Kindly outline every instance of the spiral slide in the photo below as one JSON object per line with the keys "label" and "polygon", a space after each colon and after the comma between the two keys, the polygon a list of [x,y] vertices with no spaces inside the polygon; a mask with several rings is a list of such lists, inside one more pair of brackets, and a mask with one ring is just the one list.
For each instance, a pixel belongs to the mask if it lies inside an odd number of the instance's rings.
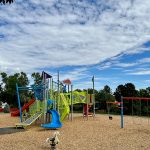
{"label": "spiral slide", "polygon": [[55,110],[48,110],[47,112],[51,114],[52,116],[52,121],[50,123],[46,124],[42,124],[41,126],[45,128],[52,129],[61,128],[62,127],[62,123],[60,121],[60,117],[57,111]]}
{"label": "spiral slide", "polygon": [[[29,102],[22,107],[22,111],[24,111],[24,110],[29,108],[31,104],[32,105],[35,101],[34,99],[31,99]],[[11,116],[19,116],[20,115],[20,111],[18,110],[13,112],[12,111]]]}

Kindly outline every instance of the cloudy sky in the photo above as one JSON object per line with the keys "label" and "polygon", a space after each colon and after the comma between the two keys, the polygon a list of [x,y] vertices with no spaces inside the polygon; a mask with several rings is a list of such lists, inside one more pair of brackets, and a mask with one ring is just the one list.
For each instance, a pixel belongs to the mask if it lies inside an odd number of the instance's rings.
{"label": "cloudy sky", "polygon": [[92,87],[91,79],[94,74],[95,78],[95,88],[100,89],[107,84],[114,90],[120,84],[131,82],[135,84],[137,89],[142,88],[147,88],[150,84],[150,8],[150,0],[66,0],[17,0],[12,5],[0,5],[0,72],[4,71],[10,74],[22,71],[26,72],[29,77],[32,72],[37,72],[46,71],[56,78],[58,69],[60,72],[60,79],[70,78],[74,84],[74,88],[83,88]]}

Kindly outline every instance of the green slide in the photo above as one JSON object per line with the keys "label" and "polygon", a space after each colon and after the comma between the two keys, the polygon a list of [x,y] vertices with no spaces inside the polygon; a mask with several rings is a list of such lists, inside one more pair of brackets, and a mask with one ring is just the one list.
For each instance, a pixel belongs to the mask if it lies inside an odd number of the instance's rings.
{"label": "green slide", "polygon": [[[71,99],[68,97],[71,97],[71,94],[69,93],[60,93],[60,101],[59,105],[60,115],[60,120],[63,121],[67,115],[68,115],[70,111],[70,107],[69,107],[71,104]],[[86,92],[80,92],[74,91],[73,93],[73,97],[72,104],[85,103],[86,103]]]}
{"label": "green slide", "polygon": [[60,117],[61,123],[65,118],[68,114],[69,114],[70,110],[67,100],[63,93],[61,93],[60,96],[61,101],[60,106]]}

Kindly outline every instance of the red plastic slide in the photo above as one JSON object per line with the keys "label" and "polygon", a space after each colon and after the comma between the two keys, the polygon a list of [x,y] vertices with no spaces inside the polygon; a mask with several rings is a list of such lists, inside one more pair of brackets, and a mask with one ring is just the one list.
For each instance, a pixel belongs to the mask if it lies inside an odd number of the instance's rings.
{"label": "red plastic slide", "polygon": [[[25,111],[23,110],[30,108],[28,107],[36,101],[33,99],[31,99],[30,102],[29,102],[22,107],[22,111]],[[13,112],[12,111],[11,116],[19,116],[20,115],[20,111],[18,110]]]}

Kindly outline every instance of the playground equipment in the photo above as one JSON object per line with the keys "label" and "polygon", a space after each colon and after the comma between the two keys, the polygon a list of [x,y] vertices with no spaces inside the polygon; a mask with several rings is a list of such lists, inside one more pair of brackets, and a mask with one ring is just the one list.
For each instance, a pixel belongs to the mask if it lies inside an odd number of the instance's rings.
{"label": "playground equipment", "polygon": [[53,128],[51,129],[56,128],[61,128],[62,127],[62,123],[60,121],[60,117],[57,111],[55,110],[48,110],[47,112],[51,114],[52,114],[52,121],[50,123],[46,124],[42,124],[41,126],[45,128]]}
{"label": "playground equipment", "polygon": [[91,115],[89,112],[89,111],[91,107],[91,105],[84,104],[83,113],[84,116]]}
{"label": "playground equipment", "polygon": [[[41,126],[45,128],[61,128],[62,126],[62,124],[60,120],[60,117],[57,111],[55,110],[47,110],[47,114],[48,113],[52,115],[52,121],[50,123],[46,124],[42,124]],[[49,106],[54,103],[53,100],[48,100],[47,103],[47,107],[51,107]]]}
{"label": "playground equipment", "polygon": [[135,97],[121,97],[121,103],[122,101],[121,105],[122,103],[121,108],[121,128],[124,128],[124,113],[123,106],[125,101],[130,101],[133,103],[130,105],[132,109],[132,117],[134,114],[135,109],[134,111],[135,107],[134,109],[134,101],[137,102],[137,101],[140,102],[139,106],[140,106],[138,110],[136,111],[139,112],[140,118],[142,114],[141,112],[142,108],[141,110],[142,106],[141,103],[142,105],[142,101],[145,101],[147,105],[147,108],[145,109],[147,109],[145,113],[146,113],[148,118],[148,123],[149,121],[149,104],[150,98]]}
{"label": "playground equipment", "polygon": [[107,106],[108,116],[109,116],[109,120],[112,120],[113,118],[110,113],[110,110],[112,106],[115,106],[115,108],[119,109],[117,108],[121,109],[120,105],[121,107],[121,102],[115,101],[113,102],[106,102]]}
{"label": "playground equipment", "polygon": [[[66,90],[66,85],[59,81],[59,71],[58,74],[58,78],[57,82],[53,81],[53,80],[52,76],[44,72],[42,74],[43,79],[42,82],[37,85],[33,85],[29,87],[19,87],[16,83],[17,95],[18,99],[19,111],[12,113],[12,116],[16,116],[20,113],[20,123],[16,123],[16,127],[21,127],[25,128],[33,123],[37,120],[39,120],[42,122],[41,126],[45,128],[50,128],[48,129],[57,128],[61,128],[62,126],[62,121],[69,115],[70,111],[70,105],[71,107],[71,121],[73,118],[73,105],[79,103],[87,104],[88,105],[92,105],[94,102],[94,93],[92,96],[88,94],[85,92],[80,92],[74,91],[73,93],[73,87],[71,84],[71,91],[69,91],[69,85],[67,81],[68,87],[68,94]],[[34,99],[32,100],[27,104],[22,107],[21,107],[19,91],[25,91],[23,90],[28,90],[33,92],[34,94]],[[25,120],[23,122],[23,117],[24,111],[28,114]],[[50,115],[51,117],[51,123],[50,120]],[[95,115],[96,114],[92,115],[95,116]],[[87,113],[88,115],[88,110]]]}
{"label": "playground equipment", "polygon": [[[22,112],[26,110],[28,112],[30,105],[31,105],[36,101],[33,99],[32,98],[29,102],[22,107]],[[20,112],[20,110],[19,109],[11,113],[11,116],[19,116]]]}
{"label": "playground equipment", "polygon": [[[33,123],[38,119],[44,120],[45,123],[45,119],[46,121],[45,115],[47,111],[47,104],[49,88],[49,78],[53,77],[43,72],[42,75],[43,79],[41,83],[37,85],[33,85],[29,87],[18,87],[17,83],[16,85],[17,93],[19,109],[20,117],[20,123],[18,123],[17,122],[16,127],[22,127],[24,128],[32,124]],[[32,91],[34,94],[34,99],[36,100],[31,100],[29,103],[22,107],[21,107],[19,91],[25,91],[23,90]],[[27,111],[25,110],[28,109],[28,117],[23,122],[23,111]],[[18,113],[19,112],[15,112],[15,113],[11,115],[13,115]]]}
{"label": "playground equipment", "polygon": [[94,100],[94,94],[88,94],[87,92],[86,98],[87,96],[86,100],[86,104],[84,104],[83,111],[83,117],[93,116],[94,118],[94,110],[92,114],[90,111],[91,107],[92,108]]}

